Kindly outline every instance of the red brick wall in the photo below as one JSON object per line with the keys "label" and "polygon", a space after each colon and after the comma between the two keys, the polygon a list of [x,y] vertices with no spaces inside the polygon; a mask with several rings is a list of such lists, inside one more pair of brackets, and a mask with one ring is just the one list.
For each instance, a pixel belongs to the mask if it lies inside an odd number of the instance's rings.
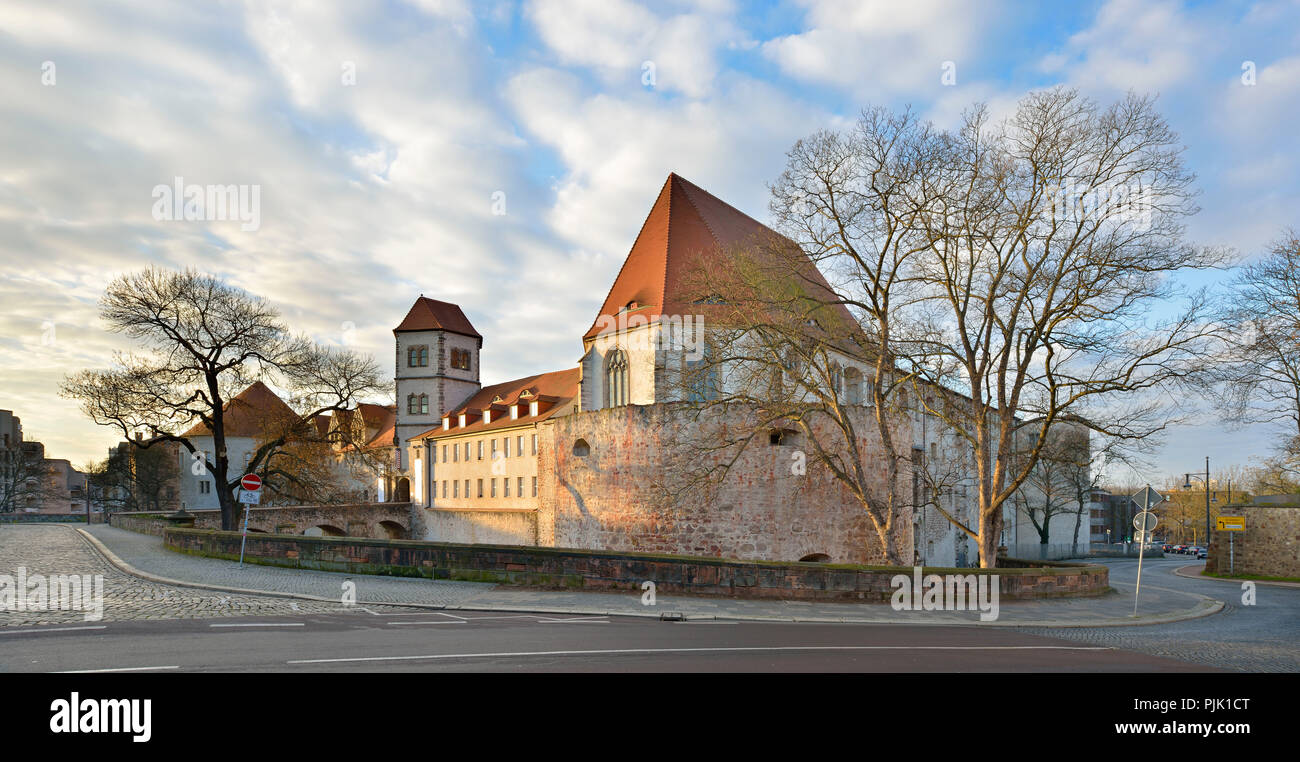
{"label": "red brick wall", "polygon": [[[699,429],[686,421],[687,412],[679,405],[654,405],[597,410],[559,418],[539,428],[539,472],[539,542],[542,546],[699,555],[736,559],[792,561],[814,554],[826,554],[834,563],[884,563],[879,541],[866,513],[847,488],[816,463],[808,444],[771,446],[764,435],[748,447],[722,483],[711,489],[698,487],[681,494],[680,489],[698,473],[702,463],[721,461],[732,453],[722,452],[702,457],[698,448],[683,444],[687,432]],[[879,489],[884,487],[886,472],[869,410],[863,409],[855,427],[868,470]],[[905,559],[912,559],[910,509],[904,509],[893,528]],[[709,425],[735,432],[752,428],[750,412],[714,416]],[[791,472],[796,449],[806,454],[806,475]],[[573,445],[580,437],[591,446],[587,457],[574,456]]]}

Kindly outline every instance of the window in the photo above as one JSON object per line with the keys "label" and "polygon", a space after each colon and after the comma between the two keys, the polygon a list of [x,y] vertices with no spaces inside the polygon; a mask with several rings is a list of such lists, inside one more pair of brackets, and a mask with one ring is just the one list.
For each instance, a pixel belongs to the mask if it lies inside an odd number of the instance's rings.
{"label": "window", "polygon": [[448,497],[448,481],[443,479],[442,484],[442,496],[444,499]]}
{"label": "window", "polygon": [[517,484],[517,497],[523,497],[524,493],[524,477],[520,476],[522,477],[518,477]]}
{"label": "window", "polygon": [[477,443],[477,459],[482,460],[484,455],[483,448],[483,441],[479,440]]}
{"label": "window", "polygon": [[[483,479],[477,479],[477,496],[482,499],[483,496]],[[495,493],[495,490],[492,491]],[[495,494],[492,495],[495,496]]]}
{"label": "window", "polygon": [[493,460],[496,460],[497,452],[497,441],[494,437],[491,441],[491,455]]}
{"label": "window", "polygon": [[442,447],[442,462],[445,463],[447,462],[447,445],[444,444]]}
{"label": "window", "polygon": [[531,480],[531,491],[532,497],[537,497],[537,477],[533,476]]}
{"label": "window", "polygon": [[590,446],[585,440],[580,438],[573,444],[573,453],[575,456],[582,457],[589,455],[590,451]]}
{"label": "window", "polygon": [[450,363],[452,368],[463,370],[470,370],[471,365],[470,352],[467,350],[453,348],[450,352]]}
{"label": "window", "polygon": [[700,402],[719,399],[718,367],[712,360],[711,351],[706,347],[700,360],[686,360],[686,372],[688,388],[688,402]]}
{"label": "window", "polygon": [[428,349],[427,345],[409,347],[407,357],[408,363],[408,367],[426,367],[428,364]]}
{"label": "window", "polygon": [[408,414],[418,414],[419,399],[417,395],[408,395]]}
{"label": "window", "polygon": [[531,437],[531,454],[536,456],[537,452],[537,435],[533,434]]}
{"label": "window", "polygon": [[211,482],[204,480],[199,483],[199,488],[200,494],[211,494]]}
{"label": "window", "polygon": [[845,397],[847,404],[854,405],[863,404],[862,375],[858,369],[850,367],[845,370],[844,378],[846,387],[845,390]]}
{"label": "window", "polygon": [[464,452],[465,460],[468,461],[471,459],[471,442],[466,442],[464,446]]}
{"label": "window", "polygon": [[503,488],[503,497],[508,498],[511,496],[510,491],[510,481],[508,477],[503,480],[504,483]]}
{"label": "window", "polygon": [[510,457],[510,440],[508,436],[502,438],[503,446],[503,457],[506,458]]}
{"label": "window", "polygon": [[[459,458],[459,446],[452,444],[452,462],[458,462]],[[445,461],[445,455],[444,457],[444,463]]]}
{"label": "window", "polygon": [[[467,498],[470,496],[470,480],[465,478],[464,483],[464,491]],[[481,495],[481,488],[480,493]]]}
{"label": "window", "polygon": [[516,447],[517,456],[522,457],[524,454],[524,448],[523,435],[519,435],[517,438],[517,449]]}
{"label": "window", "polygon": [[615,407],[629,404],[628,379],[628,363],[626,354],[623,350],[615,348],[606,356],[606,407]]}
{"label": "window", "polygon": [[494,498],[497,496],[497,479],[492,477],[490,487],[491,493],[491,497]]}
{"label": "window", "polygon": [[453,497],[459,498],[459,485],[460,485],[459,481],[455,481],[457,482],[453,482]]}

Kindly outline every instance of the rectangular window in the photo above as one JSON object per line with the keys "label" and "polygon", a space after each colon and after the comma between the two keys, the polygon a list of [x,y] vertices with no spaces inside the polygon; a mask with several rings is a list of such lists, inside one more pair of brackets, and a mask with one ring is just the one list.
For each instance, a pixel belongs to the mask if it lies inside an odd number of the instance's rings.
{"label": "rectangular window", "polygon": [[477,443],[477,459],[482,461],[483,457],[483,441],[479,440]]}
{"label": "rectangular window", "polygon": [[503,457],[507,458],[510,457],[510,441],[508,436],[503,438]]}
{"label": "rectangular window", "polygon": [[453,497],[459,498],[459,482],[453,482]]}
{"label": "rectangular window", "polygon": [[495,438],[491,440],[491,454],[494,461],[497,454],[497,441]]}
{"label": "rectangular window", "polygon": [[537,452],[537,435],[533,434],[531,437],[531,454],[536,456]]}
{"label": "rectangular window", "polygon": [[465,496],[468,498],[470,495],[470,480],[465,478],[464,482],[464,486]]}
{"label": "rectangular window", "polygon": [[464,446],[464,450],[465,460],[468,462],[471,458],[471,442],[466,442]]}
{"label": "rectangular window", "polygon": [[524,489],[524,477],[520,476],[522,477],[518,477],[517,486],[517,494],[519,497],[523,497]]}
{"label": "rectangular window", "polygon": [[497,493],[497,481],[494,477],[491,481],[491,497],[495,498]]}
{"label": "rectangular window", "polygon": [[459,456],[459,447],[453,444],[452,447],[452,462],[458,462]]}
{"label": "rectangular window", "polygon": [[447,462],[447,445],[444,444],[442,447],[442,462],[445,463]]}
{"label": "rectangular window", "polygon": [[199,485],[201,494],[210,494],[211,490],[211,482],[204,480],[206,481],[201,481]]}
{"label": "rectangular window", "polygon": [[422,367],[426,367],[428,364],[428,346],[421,346],[419,353],[419,365]]}
{"label": "rectangular window", "polygon": [[510,497],[510,482],[509,478],[504,478],[504,484],[503,497],[508,498]]}
{"label": "rectangular window", "polygon": [[443,480],[442,485],[442,496],[444,499],[448,497],[448,484],[447,480]]}
{"label": "rectangular window", "polygon": [[426,414],[429,412],[428,399],[428,395],[420,395],[420,414]]}
{"label": "rectangular window", "polygon": [[531,489],[532,497],[537,497],[537,477],[533,476],[531,482]]}
{"label": "rectangular window", "polygon": [[477,496],[482,499],[483,496],[483,480],[478,478],[477,483]]}
{"label": "rectangular window", "polygon": [[523,435],[519,435],[516,442],[517,446],[516,450],[517,456],[522,457],[524,454],[524,440]]}

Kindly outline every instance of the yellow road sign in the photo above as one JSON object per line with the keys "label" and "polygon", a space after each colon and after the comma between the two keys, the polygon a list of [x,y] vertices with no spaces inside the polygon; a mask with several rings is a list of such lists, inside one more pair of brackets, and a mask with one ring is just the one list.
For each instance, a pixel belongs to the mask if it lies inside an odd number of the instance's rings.
{"label": "yellow road sign", "polygon": [[1216,519],[1216,529],[1223,531],[1244,531],[1245,527],[1244,517],[1238,516],[1221,516]]}

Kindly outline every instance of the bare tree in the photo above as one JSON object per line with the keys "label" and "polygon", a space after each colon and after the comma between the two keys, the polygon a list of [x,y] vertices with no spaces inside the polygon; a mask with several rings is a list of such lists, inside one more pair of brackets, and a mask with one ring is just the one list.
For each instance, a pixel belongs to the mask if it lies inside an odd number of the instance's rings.
{"label": "bare tree", "polygon": [[[1226,256],[1184,243],[1182,221],[1196,211],[1178,140],[1149,99],[1131,95],[1104,109],[1070,89],[1059,88],[1027,95],[1009,119],[994,125],[983,106],[968,111],[959,130],[945,133],[917,123],[908,115],[869,109],[850,136],[821,134],[795,145],[772,199],[776,228],[811,257],[817,268],[802,268],[782,240],[756,244],[757,255],[729,258],[707,286],[717,289],[741,282],[720,296],[732,319],[745,320],[762,351],[723,351],[711,365],[770,366],[789,352],[799,361],[785,372],[815,413],[838,426],[846,441],[817,458],[852,481],[864,455],[847,445],[855,436],[825,386],[843,358],[870,369],[869,392],[884,462],[892,477],[903,467],[896,413],[912,404],[966,447],[979,520],[974,528],[948,513],[954,525],[979,541],[981,566],[994,567],[1003,529],[1003,506],[1030,479],[1057,424],[1066,420],[1112,438],[1138,440],[1161,432],[1175,417],[1159,392],[1197,383],[1214,333],[1203,295],[1182,293],[1172,275],[1183,270],[1221,266]],[[891,477],[880,500],[857,488],[879,530],[897,521],[902,505]],[[783,418],[799,421],[802,410],[775,408],[761,425]],[[734,397],[729,385],[721,400],[757,404],[766,398]],[[760,287],[765,271],[788,285]],[[820,288],[818,269],[830,279],[829,289]],[[909,387],[906,405],[899,398],[900,387]]]}
{"label": "bare tree", "polygon": [[59,483],[60,471],[47,464],[39,444],[19,442],[13,447],[0,452],[3,457],[0,461],[0,513],[11,513],[31,507],[41,508],[48,500],[65,498],[67,494],[67,485]]}
{"label": "bare tree", "polygon": [[[234,489],[243,473],[231,468],[226,445],[226,402],[253,380],[268,379],[292,391],[303,422],[312,422],[318,414],[345,409],[360,398],[381,391],[379,372],[373,360],[349,351],[329,348],[290,333],[276,310],[262,299],[230,286],[214,277],[189,270],[181,272],[153,268],[114,279],[101,302],[101,314],[112,329],[140,342],[144,354],[118,354],[111,370],[85,370],[66,379],[61,393],[80,402],[85,413],[98,424],[117,427],[133,446],[145,449],[162,442],[176,442],[204,464],[217,482],[223,529],[235,527]],[[214,453],[210,461],[179,433],[195,423],[206,425],[214,440]],[[292,437],[291,427],[259,445],[246,468],[251,472],[263,468],[268,457]]]}
{"label": "bare tree", "polygon": [[1260,261],[1244,267],[1234,282],[1234,291],[1223,316],[1231,338],[1226,356],[1216,365],[1222,393],[1230,419],[1237,422],[1286,422],[1281,431],[1282,439],[1273,456],[1263,465],[1264,473],[1270,475],[1265,489],[1291,490],[1300,482],[1300,233],[1289,229],[1274,243],[1271,253]]}

